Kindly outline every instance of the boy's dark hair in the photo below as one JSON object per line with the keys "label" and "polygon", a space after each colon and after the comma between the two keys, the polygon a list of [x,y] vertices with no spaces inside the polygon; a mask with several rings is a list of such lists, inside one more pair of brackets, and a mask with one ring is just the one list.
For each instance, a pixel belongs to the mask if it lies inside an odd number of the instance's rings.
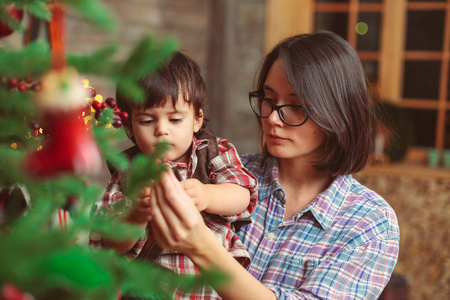
{"label": "boy's dark hair", "polygon": [[373,119],[374,115],[366,77],[359,57],[349,43],[339,36],[331,32],[324,31],[313,34],[301,34],[288,38],[276,45],[265,58],[260,70],[257,85],[258,90],[262,91],[269,71],[274,62],[279,58],[289,82],[297,97],[301,106],[305,108],[309,116],[326,134],[326,138],[321,148],[321,157],[314,163],[317,170],[334,176],[354,173],[362,170],[365,166],[372,148],[373,138]]}
{"label": "boy's dark hair", "polygon": [[[206,98],[206,89],[204,81],[201,74],[199,65],[189,56],[179,51],[172,54],[161,68],[139,80],[139,85],[144,89],[146,97],[143,103],[138,106],[134,102],[123,95],[118,90],[116,93],[116,99],[118,107],[129,114],[130,118],[123,123],[127,129],[131,128],[132,112],[132,107],[144,108],[161,107],[165,105],[169,96],[175,107],[180,92],[185,101],[194,107],[195,114],[200,117],[200,108],[205,112]],[[206,117],[204,120],[202,128],[206,127]],[[128,137],[135,143],[134,137]]]}

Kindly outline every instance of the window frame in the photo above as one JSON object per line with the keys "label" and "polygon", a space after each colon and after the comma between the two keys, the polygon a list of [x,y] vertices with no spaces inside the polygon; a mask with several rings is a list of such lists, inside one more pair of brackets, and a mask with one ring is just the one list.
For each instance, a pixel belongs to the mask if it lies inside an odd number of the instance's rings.
{"label": "window frame", "polygon": [[[447,115],[450,111],[449,87],[450,41],[450,0],[442,1],[417,1],[411,2],[407,0],[383,0],[379,3],[360,3],[360,0],[350,0],[346,3],[318,3],[314,0],[267,0],[266,44],[266,50],[270,49],[277,41],[292,33],[309,32],[314,31],[314,17],[316,12],[348,12],[347,40],[356,50],[357,34],[354,29],[358,21],[359,12],[381,12],[379,51],[357,51],[362,61],[378,61],[378,80],[376,90],[379,98],[388,101],[405,108],[433,110],[437,112],[437,118],[435,130],[435,141],[434,148],[440,150],[444,149]],[[443,34],[444,38],[442,51],[406,51],[407,17],[409,11],[419,11],[444,10],[445,16]],[[419,61],[441,61],[441,68],[438,99],[403,98],[403,75],[405,61]],[[411,146],[406,156],[406,160],[417,161],[426,159],[428,148]],[[293,23],[293,19],[302,20]],[[283,10],[282,16],[278,13]]]}

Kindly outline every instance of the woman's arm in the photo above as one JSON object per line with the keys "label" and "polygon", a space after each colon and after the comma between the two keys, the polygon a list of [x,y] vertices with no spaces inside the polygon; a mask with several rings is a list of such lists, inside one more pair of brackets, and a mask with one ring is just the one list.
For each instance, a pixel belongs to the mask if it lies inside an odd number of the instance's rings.
{"label": "woman's arm", "polygon": [[215,290],[225,299],[276,299],[275,294],[252,276],[236,261],[218,241],[210,230],[206,227],[200,214],[193,202],[185,192],[171,171],[170,171],[163,175],[160,183],[152,189],[153,195],[151,202],[152,227],[156,240],[161,247],[181,252],[187,255],[196,265],[201,270],[216,270],[229,276],[229,281]]}

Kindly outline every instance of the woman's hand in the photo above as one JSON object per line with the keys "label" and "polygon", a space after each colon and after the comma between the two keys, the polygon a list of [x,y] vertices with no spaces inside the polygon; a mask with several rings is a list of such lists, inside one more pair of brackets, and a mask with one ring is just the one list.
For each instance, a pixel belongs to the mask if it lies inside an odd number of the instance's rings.
{"label": "woman's hand", "polygon": [[185,254],[191,259],[199,270],[215,270],[229,276],[229,280],[220,286],[214,287],[223,299],[267,299],[276,300],[275,294],[263,285],[251,275],[228,252],[210,230],[206,226],[200,213],[192,200],[183,189],[181,185],[171,170],[162,175],[160,183],[152,187],[151,207],[152,213],[152,229],[157,242],[163,248],[177,251]]}
{"label": "woman's hand", "polygon": [[193,201],[184,190],[181,184],[176,178],[172,171],[170,170],[163,174],[160,182],[152,187],[151,208],[152,227],[155,239],[162,248],[179,251],[187,255],[194,254],[197,249],[201,249],[206,237],[212,234],[205,224],[201,215]]}

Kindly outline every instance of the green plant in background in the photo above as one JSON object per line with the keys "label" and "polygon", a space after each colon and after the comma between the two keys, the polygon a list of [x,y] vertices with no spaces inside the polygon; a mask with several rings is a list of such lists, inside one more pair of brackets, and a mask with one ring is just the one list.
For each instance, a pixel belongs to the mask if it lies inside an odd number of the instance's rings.
{"label": "green plant in background", "polygon": [[388,101],[377,101],[374,107],[375,113],[377,117],[378,127],[377,129],[379,134],[384,134],[386,143],[384,151],[388,156],[390,162],[395,162],[403,159],[410,145],[412,144],[414,136],[413,131],[413,124],[407,113],[400,107]]}

